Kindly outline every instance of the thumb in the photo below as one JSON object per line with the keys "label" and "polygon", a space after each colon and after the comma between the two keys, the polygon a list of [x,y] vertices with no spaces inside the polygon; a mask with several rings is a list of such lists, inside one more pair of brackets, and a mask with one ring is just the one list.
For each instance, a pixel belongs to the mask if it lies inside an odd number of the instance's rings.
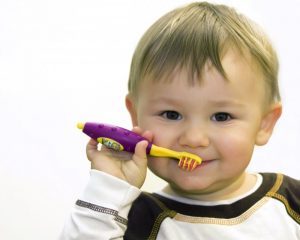
{"label": "thumb", "polygon": [[88,159],[91,160],[98,151],[98,142],[95,140],[91,138],[86,146],[86,151]]}

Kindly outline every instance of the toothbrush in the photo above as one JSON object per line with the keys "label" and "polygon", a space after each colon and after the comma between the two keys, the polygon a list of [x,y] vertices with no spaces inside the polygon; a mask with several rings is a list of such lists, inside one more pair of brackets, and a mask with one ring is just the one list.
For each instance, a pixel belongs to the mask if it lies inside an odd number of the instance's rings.
{"label": "toothbrush", "polygon": [[[77,127],[90,137],[96,140],[107,147],[117,151],[125,151],[129,152],[134,153],[136,144],[143,140],[149,141],[141,136],[135,133],[124,128],[108,124],[88,122],[85,123],[78,123]],[[150,142],[146,149],[146,154],[156,157],[165,157],[174,158],[179,160],[178,166],[184,170],[190,171],[194,170],[197,166],[201,164],[202,160],[199,156],[186,152],[179,152],[175,151],[165,148],[157,146]]]}

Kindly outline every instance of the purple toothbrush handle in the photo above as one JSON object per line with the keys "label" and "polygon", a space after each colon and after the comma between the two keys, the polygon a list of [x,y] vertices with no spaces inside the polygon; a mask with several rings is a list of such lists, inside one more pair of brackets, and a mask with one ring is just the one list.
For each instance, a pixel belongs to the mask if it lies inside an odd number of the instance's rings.
{"label": "purple toothbrush handle", "polygon": [[[108,138],[113,140],[117,142],[123,146],[125,148],[122,150],[129,152],[134,153],[135,147],[137,143],[143,140],[149,141],[148,140],[141,136],[135,133],[124,128],[108,124],[88,122],[84,124],[83,132],[92,138],[96,140],[99,138]],[[152,143],[149,143],[146,150],[146,153],[149,154],[151,149]]]}

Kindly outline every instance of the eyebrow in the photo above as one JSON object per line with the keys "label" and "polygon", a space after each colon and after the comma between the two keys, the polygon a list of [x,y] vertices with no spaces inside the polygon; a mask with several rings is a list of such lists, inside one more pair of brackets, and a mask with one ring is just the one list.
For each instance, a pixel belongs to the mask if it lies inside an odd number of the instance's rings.
{"label": "eyebrow", "polygon": [[232,106],[239,107],[243,107],[246,105],[242,103],[235,100],[216,100],[214,101],[209,101],[209,105],[210,104],[217,107],[223,107]]}
{"label": "eyebrow", "polygon": [[[207,104],[216,107],[226,107],[230,106],[239,107],[243,107],[246,105],[242,103],[235,100],[208,100]],[[152,99],[149,101],[154,103],[159,102],[163,102],[171,104],[177,104],[181,102],[181,100],[179,99],[174,98],[162,97],[163,98]]]}
{"label": "eyebrow", "polygon": [[181,99],[173,98],[163,97],[158,98],[150,99],[150,102],[153,103],[160,103],[162,102],[170,104],[176,104],[181,103]]}

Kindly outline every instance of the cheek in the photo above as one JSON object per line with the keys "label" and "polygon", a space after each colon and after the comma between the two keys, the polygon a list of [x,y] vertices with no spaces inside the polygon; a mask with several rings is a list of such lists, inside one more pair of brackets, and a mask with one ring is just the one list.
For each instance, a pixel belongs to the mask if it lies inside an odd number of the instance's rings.
{"label": "cheek", "polygon": [[176,130],[171,130],[165,127],[160,127],[159,124],[155,124],[151,123],[152,124],[142,124],[140,125],[143,130],[147,130],[151,131],[153,135],[153,139],[152,142],[156,145],[162,147],[169,148],[173,146],[176,140]]}
{"label": "cheek", "polygon": [[161,131],[160,131],[156,129],[156,130],[153,131],[154,135],[153,143],[158,146],[166,148],[172,148],[173,137],[172,134],[168,134],[167,132]]}
{"label": "cheek", "polygon": [[238,164],[244,165],[248,164],[251,159],[252,154],[254,147],[254,141],[252,137],[250,135],[241,133],[239,134],[235,134],[227,135],[226,137],[217,140],[217,149],[222,158],[229,162],[229,161],[234,163],[232,164],[235,164],[240,165]]}
{"label": "cheek", "polygon": [[148,167],[151,171],[153,173],[157,176],[165,180],[167,180],[165,177],[169,175],[170,171],[171,168],[175,168],[178,166],[173,163],[171,164],[170,160],[171,161],[175,161],[165,158],[148,157]]}
{"label": "cheek", "polygon": [[161,167],[162,164],[163,166],[163,161],[157,158],[153,157],[150,157],[149,155],[148,160],[148,166],[151,171],[155,173],[156,173],[157,169],[160,169]]}

